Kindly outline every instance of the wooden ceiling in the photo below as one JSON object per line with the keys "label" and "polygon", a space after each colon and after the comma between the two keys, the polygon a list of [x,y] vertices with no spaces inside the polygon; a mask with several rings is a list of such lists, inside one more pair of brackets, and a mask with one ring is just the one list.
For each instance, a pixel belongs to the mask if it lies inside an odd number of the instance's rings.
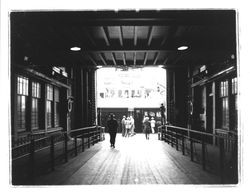
{"label": "wooden ceiling", "polygon": [[[120,11],[48,11],[32,12],[16,11],[10,13],[11,51],[11,57],[12,63],[20,63],[26,55],[33,65],[44,67],[51,66],[72,66],[76,65],[90,68],[94,68],[99,65],[103,66],[132,67],[152,66],[163,65],[167,67],[180,67],[188,64],[195,65],[206,64],[218,61],[222,61],[234,54],[236,57],[236,14],[234,10],[166,10],[156,11],[144,10],[138,11],[128,10]],[[178,46],[186,45],[190,48],[184,51],[177,50]],[[81,51],[71,51],[70,48],[75,46],[80,47]]]}

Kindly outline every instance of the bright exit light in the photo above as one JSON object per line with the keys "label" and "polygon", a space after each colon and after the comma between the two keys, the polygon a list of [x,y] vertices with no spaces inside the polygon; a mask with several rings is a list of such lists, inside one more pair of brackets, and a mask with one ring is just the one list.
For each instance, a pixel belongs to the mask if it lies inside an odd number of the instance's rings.
{"label": "bright exit light", "polygon": [[182,46],[178,47],[178,50],[187,50],[188,48],[188,46]]}
{"label": "bright exit light", "polygon": [[129,69],[124,71],[114,68],[102,68],[97,70],[97,107],[102,108],[159,108],[162,103],[166,104],[166,70],[162,68],[156,67],[149,67],[145,68]]}
{"label": "bright exit light", "polygon": [[71,47],[70,50],[73,51],[80,51],[82,49],[79,47]]}

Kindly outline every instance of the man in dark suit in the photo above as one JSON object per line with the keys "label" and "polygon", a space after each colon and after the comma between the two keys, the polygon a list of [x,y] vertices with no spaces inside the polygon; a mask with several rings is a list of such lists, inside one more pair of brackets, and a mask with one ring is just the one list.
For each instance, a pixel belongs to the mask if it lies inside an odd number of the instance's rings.
{"label": "man in dark suit", "polygon": [[166,123],[165,112],[165,105],[164,107],[163,102],[160,107],[161,117],[162,126],[163,125],[167,124]]}
{"label": "man in dark suit", "polygon": [[114,117],[114,115],[112,114],[110,114],[110,118],[107,122],[107,125],[110,136],[110,139],[111,147],[115,148],[115,141],[117,132],[118,124],[118,123]]}

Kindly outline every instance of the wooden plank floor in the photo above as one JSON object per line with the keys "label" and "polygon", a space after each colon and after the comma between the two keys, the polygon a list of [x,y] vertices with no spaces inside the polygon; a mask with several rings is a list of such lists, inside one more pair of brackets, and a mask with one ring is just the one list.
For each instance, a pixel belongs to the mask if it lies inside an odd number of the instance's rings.
{"label": "wooden plank floor", "polygon": [[[201,165],[191,162],[189,156],[183,156],[181,152],[176,150],[164,142],[157,140],[157,135],[155,134],[151,135],[148,141],[142,133],[129,138],[124,138],[119,134],[117,134],[116,148],[110,148],[109,142],[109,138],[108,134],[105,141],[97,144],[84,153],[80,154],[77,158],[54,172],[54,179],[53,177],[53,173],[47,178],[40,179],[40,183],[38,184],[43,184],[41,180],[51,181],[46,183],[52,185],[55,178],[58,182],[53,184],[67,185],[94,185],[99,184],[103,185],[110,184],[220,184],[219,177],[202,170]],[[62,174],[62,171],[67,169],[71,168],[73,171]],[[87,158],[88,152],[92,154],[91,149],[96,153]],[[79,166],[79,162],[84,160],[85,157],[85,161]],[[74,169],[77,164],[78,167]]]}

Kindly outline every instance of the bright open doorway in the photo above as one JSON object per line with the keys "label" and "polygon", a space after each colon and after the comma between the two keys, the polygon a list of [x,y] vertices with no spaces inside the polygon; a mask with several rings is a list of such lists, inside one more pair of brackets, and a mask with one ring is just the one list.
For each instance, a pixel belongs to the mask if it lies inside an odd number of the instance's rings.
{"label": "bright open doorway", "polygon": [[161,116],[160,113],[160,105],[163,103],[166,108],[166,70],[160,67],[146,67],[142,68],[130,68],[126,69],[110,68],[102,68],[97,70],[97,108],[99,124],[105,126],[109,113],[114,113],[117,120],[120,124],[123,115],[128,116],[133,116],[135,123],[135,132],[139,133],[142,132],[142,120],[145,115],[156,120],[156,124],[160,125]]}

